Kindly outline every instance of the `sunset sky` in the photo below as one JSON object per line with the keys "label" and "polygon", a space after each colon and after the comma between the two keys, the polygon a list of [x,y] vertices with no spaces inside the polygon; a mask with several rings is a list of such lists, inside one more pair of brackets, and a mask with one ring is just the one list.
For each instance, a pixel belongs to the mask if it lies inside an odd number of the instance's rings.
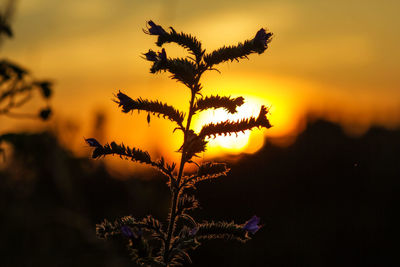
{"label": "sunset sky", "polygon": [[[154,152],[175,151],[179,148],[182,136],[171,133],[175,125],[154,117],[148,127],[145,114],[123,115],[112,100],[119,89],[133,98],[139,97],[159,100],[175,105],[186,112],[189,99],[189,90],[169,79],[167,74],[154,75],[149,73],[150,64],[141,58],[141,54],[150,48],[157,50],[155,37],[144,34],[142,30],[150,19],[165,27],[172,26],[178,31],[188,32],[198,37],[208,51],[253,37],[262,26],[275,34],[267,51],[261,55],[252,55],[249,60],[224,64],[219,66],[221,73],[211,72],[203,76],[204,95],[213,92],[221,95],[244,96],[248,101],[242,109],[245,116],[257,114],[261,105],[265,104],[271,107],[270,118],[274,127],[265,131],[256,130],[250,134],[242,136],[236,141],[223,139],[214,141],[209,150],[210,155],[218,155],[222,152],[253,152],[260,148],[266,135],[278,137],[295,135],[300,130],[304,116],[313,113],[340,123],[349,134],[362,134],[372,123],[394,128],[400,124],[400,32],[399,1],[392,0],[378,1],[319,1],[315,0],[299,1],[292,0],[270,1],[181,1],[85,0],[55,1],[51,0],[20,0],[12,23],[15,37],[6,41],[1,49],[1,57],[10,59],[31,70],[36,78],[45,78],[54,81],[55,91],[52,103],[54,114],[52,125],[71,124],[76,128],[75,139],[64,138],[71,148],[82,154],[90,152],[83,142],[83,137],[90,137],[94,134],[93,127],[94,113],[104,112],[108,122],[102,142],[113,141],[135,144]],[[1,118],[0,132],[34,126],[38,123]],[[169,45],[165,47],[171,56],[180,54],[185,51]],[[206,120],[203,115],[194,123],[197,130]],[[212,117],[224,119],[224,115],[217,111],[209,113]]]}

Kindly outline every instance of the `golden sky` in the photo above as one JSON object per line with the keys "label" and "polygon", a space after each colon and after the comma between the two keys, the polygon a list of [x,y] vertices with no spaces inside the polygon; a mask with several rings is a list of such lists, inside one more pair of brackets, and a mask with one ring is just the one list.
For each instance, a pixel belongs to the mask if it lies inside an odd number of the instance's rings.
{"label": "golden sky", "polygon": [[[222,95],[243,96],[248,100],[243,113],[257,115],[261,103],[271,106],[271,120],[274,127],[267,131],[254,131],[247,143],[248,135],[234,142],[221,140],[211,144],[210,155],[222,151],[242,151],[253,152],[261,146],[265,135],[277,136],[294,135],[300,128],[303,117],[310,112],[322,115],[343,125],[346,131],[352,134],[363,133],[372,123],[392,127],[400,124],[400,54],[399,50],[400,32],[399,1],[392,0],[378,1],[323,1],[313,0],[299,1],[291,0],[269,1],[195,1],[73,0],[65,1],[43,0],[19,0],[13,23],[15,37],[5,42],[1,50],[1,56],[13,60],[33,71],[35,77],[52,79],[55,84],[55,93],[52,102],[55,113],[53,124],[61,124],[71,120],[79,132],[77,140],[70,144],[75,150],[89,152],[83,143],[83,136],[91,138],[94,112],[103,111],[107,117],[107,133],[102,142],[113,140],[130,144],[140,143],[150,151],[176,151],[180,143],[179,138],[171,138],[174,125],[154,118],[148,127],[145,114],[137,115],[122,114],[111,100],[119,89],[133,98],[139,97],[162,100],[185,110],[188,106],[189,91],[163,74],[153,75],[149,73],[150,64],[141,58],[141,54],[150,48],[157,49],[154,36],[145,35],[142,31],[147,20],[151,19],[164,27],[173,26],[176,30],[191,33],[203,42],[203,47],[210,51],[224,45],[233,44],[253,37],[259,28],[266,27],[275,34],[268,50],[261,56],[253,55],[247,60],[220,65],[221,74],[214,72],[206,74],[203,79],[204,93],[217,92]],[[17,121],[1,118],[0,131],[26,127],[38,123]],[[184,51],[171,46],[166,46],[169,55],[178,55]],[[223,116],[214,112],[209,115],[214,117]],[[236,150],[227,149],[231,145],[236,145]],[[195,124],[197,128],[202,123],[202,119]]]}

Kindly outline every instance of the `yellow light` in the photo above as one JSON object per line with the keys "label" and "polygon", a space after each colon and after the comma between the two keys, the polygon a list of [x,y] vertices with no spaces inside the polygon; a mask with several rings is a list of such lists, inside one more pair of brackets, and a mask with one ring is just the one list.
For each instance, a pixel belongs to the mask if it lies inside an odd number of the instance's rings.
{"label": "yellow light", "polygon": [[[209,110],[201,112],[194,120],[194,128],[196,132],[200,131],[203,125],[210,123],[219,123],[227,120],[236,121],[253,116],[253,117],[257,117],[259,113],[262,101],[253,97],[245,97],[245,102],[242,106],[237,108],[238,113],[232,114],[228,113],[223,109]],[[245,151],[249,144],[253,132],[250,131],[240,132],[240,133],[223,136],[218,136],[214,138],[210,138],[207,148],[207,156],[220,155],[222,153],[236,154]],[[254,144],[251,149],[254,150]],[[258,149],[261,145],[257,145]]]}

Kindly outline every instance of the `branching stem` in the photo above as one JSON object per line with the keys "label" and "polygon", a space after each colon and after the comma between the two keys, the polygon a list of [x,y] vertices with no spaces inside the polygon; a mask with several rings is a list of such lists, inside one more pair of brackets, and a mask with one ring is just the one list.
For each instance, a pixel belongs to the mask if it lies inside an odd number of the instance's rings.
{"label": "branching stem", "polygon": [[[172,199],[170,215],[166,241],[165,245],[164,262],[168,264],[168,260],[170,251],[170,245],[172,236],[174,229],[176,217],[176,209],[179,197],[181,190],[180,184],[182,177],[184,168],[186,161],[186,152],[183,145],[183,150],[182,152],[179,171],[178,170],[177,184],[177,188],[172,189]],[[199,88],[199,82],[201,75],[203,71],[199,70],[197,76],[195,80],[195,84],[191,88],[191,97],[186,127],[184,133],[184,140],[183,144],[185,144],[187,141],[188,134],[190,130],[190,126],[192,117],[194,113],[194,108],[196,92],[195,88]],[[197,64],[198,70],[199,68],[199,64]]]}
{"label": "branching stem", "polygon": [[[133,110],[143,111],[148,113],[147,121],[150,122],[150,114],[161,116],[179,124],[173,131],[179,130],[183,131],[183,143],[178,152],[182,154],[178,169],[175,163],[171,165],[165,163],[163,156],[159,161],[153,161],[148,152],[113,142],[102,145],[94,138],[84,139],[89,145],[94,148],[92,157],[97,158],[107,155],[118,155],[122,158],[154,166],[169,178],[167,184],[170,188],[171,192],[170,196],[171,200],[166,230],[161,223],[150,215],[140,221],[130,216],[125,216],[112,223],[106,220],[101,224],[96,226],[97,236],[104,239],[113,236],[121,236],[129,241],[128,246],[132,259],[139,265],[168,267],[181,265],[185,262],[192,263],[187,250],[196,249],[200,244],[197,240],[218,239],[233,239],[243,242],[249,239],[260,227],[259,222],[260,218],[254,216],[244,224],[240,225],[233,222],[205,222],[199,223],[189,215],[191,210],[200,207],[197,199],[186,188],[195,188],[196,183],[226,175],[230,170],[225,163],[204,162],[199,165],[191,159],[206,150],[208,138],[223,135],[236,134],[257,127],[271,128],[267,115],[269,109],[262,105],[258,118],[252,117],[236,121],[228,121],[217,123],[211,123],[203,126],[200,132],[196,133],[191,127],[192,116],[199,112],[209,109],[223,108],[230,113],[236,113],[238,107],[244,103],[243,97],[234,98],[216,95],[203,97],[200,92],[202,88],[200,81],[202,74],[209,70],[217,70],[215,66],[224,62],[242,59],[253,53],[261,54],[266,50],[273,34],[262,28],[257,32],[254,38],[242,42],[235,46],[224,46],[210,53],[206,53],[199,41],[190,34],[178,33],[171,27],[169,32],[150,20],[144,33],[158,37],[157,46],[161,47],[161,51],[157,52],[151,49],[142,55],[147,61],[152,62],[150,73],[169,72],[171,78],[183,84],[190,89],[191,94],[187,116],[182,112],[167,104],[140,98],[132,99],[120,91],[116,95],[118,104],[124,113],[128,113]],[[190,55],[185,58],[170,58],[162,46],[166,43],[175,43],[189,50]],[[3,104],[7,110],[19,103],[14,101],[13,91],[7,91],[0,95],[0,104],[4,98],[10,98],[9,106]],[[41,89],[45,98],[50,97],[49,82],[34,82],[35,88]],[[184,175],[185,163],[194,163],[198,167],[196,172],[190,176]],[[9,63],[9,68],[15,72],[18,77],[26,72]],[[49,109],[40,111],[40,117],[48,116]],[[3,85],[3,81],[0,76],[0,92]],[[0,62],[0,74],[2,65],[7,64]],[[9,80],[8,75],[4,81]]]}

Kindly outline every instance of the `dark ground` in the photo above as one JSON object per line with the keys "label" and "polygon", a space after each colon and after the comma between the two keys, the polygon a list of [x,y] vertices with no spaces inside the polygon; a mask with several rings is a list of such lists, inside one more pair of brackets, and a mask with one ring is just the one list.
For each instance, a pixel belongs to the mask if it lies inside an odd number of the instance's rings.
{"label": "dark ground", "polygon": [[[208,242],[192,253],[193,266],[400,266],[397,246],[398,222],[395,217],[398,212],[400,167],[400,130],[392,131],[374,128],[360,138],[347,137],[339,126],[323,121],[311,122],[293,145],[281,149],[269,143],[259,152],[245,157],[233,165],[230,175],[218,180],[201,184],[197,195],[203,208],[194,214],[195,218],[244,222],[255,214],[262,218],[263,228],[246,244],[230,241]],[[13,158],[7,158],[9,168],[0,172],[0,266],[120,266],[132,266],[123,246],[116,243],[98,240],[95,235],[95,224],[106,218],[111,219],[130,214],[140,217],[151,213],[164,221],[169,204],[169,191],[160,177],[150,181],[135,179],[120,181],[112,178],[98,161],[74,158],[72,154],[60,147],[55,138],[47,133],[19,135],[15,137],[15,152]]]}

